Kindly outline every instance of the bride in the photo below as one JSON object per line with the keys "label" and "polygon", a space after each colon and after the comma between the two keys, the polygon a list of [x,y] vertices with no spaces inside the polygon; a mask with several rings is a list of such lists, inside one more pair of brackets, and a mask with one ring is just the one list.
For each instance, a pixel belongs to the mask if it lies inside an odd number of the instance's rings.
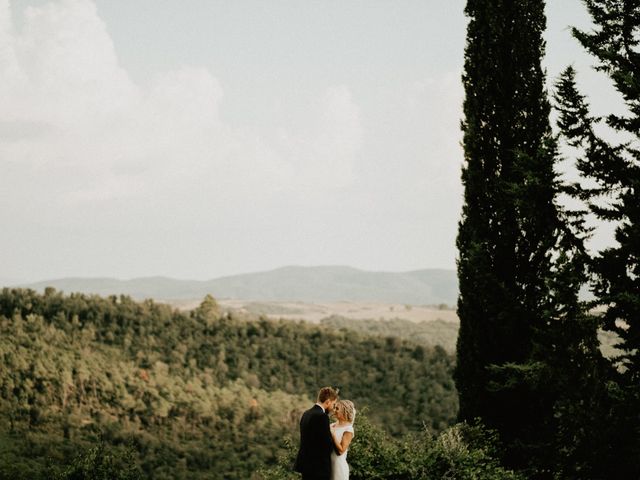
{"label": "bride", "polygon": [[335,404],[333,413],[338,422],[331,424],[331,431],[336,448],[331,455],[332,473],[331,480],[349,480],[349,467],[347,463],[347,452],[350,444],[355,434],[353,424],[356,415],[356,411],[353,402],[346,400],[340,400]]}

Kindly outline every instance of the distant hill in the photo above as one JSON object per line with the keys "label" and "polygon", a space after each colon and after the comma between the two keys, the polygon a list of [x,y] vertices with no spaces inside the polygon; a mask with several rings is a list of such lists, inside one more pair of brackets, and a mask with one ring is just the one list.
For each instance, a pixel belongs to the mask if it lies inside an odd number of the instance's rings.
{"label": "distant hill", "polygon": [[223,277],[206,281],[180,280],[162,277],[149,277],[121,280],[110,278],[68,278],[49,280],[20,286],[42,291],[48,286],[68,293],[72,292],[91,293],[102,295],[125,294],[137,299],[150,298],[165,300],[196,299],[210,294],[217,298],[232,298],[271,301],[327,302],[334,301],[372,301],[418,305],[443,304],[454,305],[458,290],[456,274],[453,270],[429,269],[406,272],[371,272],[343,266],[328,266],[310,267],[290,266],[269,271]]}

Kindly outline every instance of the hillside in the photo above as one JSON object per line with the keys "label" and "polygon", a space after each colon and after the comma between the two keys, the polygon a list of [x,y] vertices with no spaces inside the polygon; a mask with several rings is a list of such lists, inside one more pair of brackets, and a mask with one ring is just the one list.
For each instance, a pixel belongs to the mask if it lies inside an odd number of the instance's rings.
{"label": "hillside", "polygon": [[372,272],[342,266],[302,267],[291,266],[263,272],[230,276],[204,281],[182,280],[160,277],[150,277],[121,280],[110,278],[68,278],[48,280],[21,286],[42,292],[48,285],[63,292],[78,292],[102,295],[125,294],[137,299],[151,298],[161,300],[200,299],[209,293],[217,298],[233,298],[263,301],[292,301],[315,302],[350,301],[375,301],[385,303],[420,305],[455,304],[457,295],[457,279],[454,270],[427,269],[407,272]]}
{"label": "hillside", "polygon": [[33,479],[53,478],[79,452],[102,441],[110,445],[130,445],[147,479],[249,478],[255,469],[274,463],[283,446],[282,438],[296,433],[298,417],[321,385],[340,385],[343,397],[353,399],[360,409],[369,406],[371,421],[393,435],[419,431],[425,425],[437,433],[453,423],[458,401],[451,375],[455,359],[441,348],[431,348],[394,338],[373,337],[343,329],[331,329],[303,322],[279,321],[222,311],[210,296],[191,312],[182,312],[152,301],[136,302],[125,296],[104,298],[79,294],[65,296],[49,288],[43,295],[28,290],[4,289],[0,292],[0,413],[0,478]]}

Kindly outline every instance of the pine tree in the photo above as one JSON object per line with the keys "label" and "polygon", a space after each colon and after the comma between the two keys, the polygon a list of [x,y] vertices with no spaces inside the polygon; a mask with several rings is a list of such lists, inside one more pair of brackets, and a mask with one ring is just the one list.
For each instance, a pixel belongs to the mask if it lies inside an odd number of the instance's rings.
{"label": "pine tree", "polygon": [[[622,353],[614,361],[610,391],[610,406],[609,417],[614,425],[614,433],[606,440],[613,446],[608,462],[611,466],[610,473],[619,478],[638,478],[640,471],[637,460],[640,455],[640,287],[640,53],[640,2],[636,0],[586,0],[585,4],[593,20],[594,28],[590,33],[573,29],[574,36],[589,53],[595,57],[597,70],[609,76],[615,89],[620,93],[627,110],[624,114],[613,113],[602,117],[592,116],[587,98],[578,91],[573,68],[566,68],[557,85],[557,100],[560,113],[559,125],[569,145],[578,150],[577,167],[587,181],[574,186],[575,198],[586,201],[590,211],[601,220],[616,223],[615,244],[596,253],[590,263],[594,278],[592,290],[596,298],[594,304],[604,310],[602,321],[603,328],[616,333],[620,339],[618,347]],[[611,132],[610,141],[602,138],[601,133],[608,128]]]}
{"label": "pine tree", "polygon": [[[468,0],[465,12],[469,16],[463,80],[465,95],[463,124],[465,160],[462,177],[465,188],[464,206],[457,239],[460,292],[457,309],[461,321],[457,349],[456,383],[460,399],[459,419],[470,421],[478,417],[489,427],[497,429],[505,447],[504,461],[512,467],[531,469],[536,460],[552,466],[557,442],[555,412],[563,403],[560,376],[555,373],[552,356],[595,336],[595,331],[585,320],[578,296],[579,287],[584,281],[584,271],[580,266],[584,250],[582,244],[586,231],[580,214],[573,216],[558,206],[557,199],[564,189],[554,168],[558,158],[556,140],[552,133],[549,120],[550,106],[544,86],[545,76],[541,66],[544,49],[542,34],[545,28],[544,2],[537,0]],[[568,325],[579,325],[562,342],[554,340],[554,332],[565,331]],[[577,355],[594,355],[592,339],[588,348],[575,349]]]}

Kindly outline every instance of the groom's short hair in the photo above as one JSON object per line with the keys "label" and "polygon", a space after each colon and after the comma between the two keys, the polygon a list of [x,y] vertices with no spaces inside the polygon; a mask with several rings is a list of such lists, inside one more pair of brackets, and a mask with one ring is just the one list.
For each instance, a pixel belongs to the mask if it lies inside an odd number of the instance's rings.
{"label": "groom's short hair", "polygon": [[325,387],[321,388],[318,394],[318,401],[319,403],[323,403],[328,400],[333,400],[338,398],[338,391],[335,389],[331,387]]}

